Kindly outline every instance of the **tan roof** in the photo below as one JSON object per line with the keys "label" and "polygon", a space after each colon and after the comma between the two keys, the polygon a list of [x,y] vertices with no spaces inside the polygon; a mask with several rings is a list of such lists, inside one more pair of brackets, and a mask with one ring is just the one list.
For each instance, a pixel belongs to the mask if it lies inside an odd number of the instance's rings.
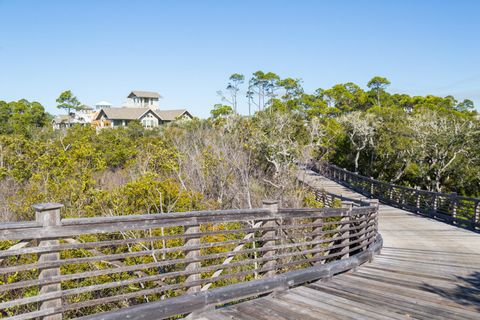
{"label": "tan roof", "polygon": [[186,113],[190,116],[191,116],[189,112],[185,109],[177,109],[175,110],[157,110],[155,111],[160,118],[165,121],[172,121],[176,119],[177,117],[181,116],[185,113]]}
{"label": "tan roof", "polygon": [[66,122],[70,119],[71,119],[71,117],[67,115],[60,115],[56,116],[53,120],[53,122],[58,124]]}
{"label": "tan roof", "polygon": [[160,120],[167,121],[173,121],[178,117],[186,114],[191,117],[191,115],[186,109],[166,110],[155,110],[148,108],[136,108],[124,107],[120,108],[102,108],[95,118],[99,120],[103,111],[109,120],[137,120],[141,118],[145,114],[149,111],[157,115]]}
{"label": "tan roof", "polygon": [[131,98],[133,96],[137,97],[150,98],[161,98],[161,96],[160,94],[156,92],[142,91],[131,91],[131,92],[128,96],[128,98]]}
{"label": "tan roof", "polygon": [[[130,108],[124,107],[126,108],[105,108],[101,110],[102,112],[103,111],[108,118],[112,120],[137,120],[144,114],[150,110],[155,113],[154,111],[149,108]],[[97,117],[98,118],[101,113],[100,111]]]}

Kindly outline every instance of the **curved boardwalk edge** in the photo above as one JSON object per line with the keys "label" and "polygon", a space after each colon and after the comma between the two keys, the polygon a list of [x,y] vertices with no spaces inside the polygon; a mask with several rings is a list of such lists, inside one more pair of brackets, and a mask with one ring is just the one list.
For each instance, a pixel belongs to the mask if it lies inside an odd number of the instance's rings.
{"label": "curved boardwalk edge", "polygon": [[383,241],[380,235],[377,235],[375,242],[367,250],[345,259],[332,262],[303,269],[291,271],[268,278],[241,283],[206,291],[199,292],[165,300],[140,305],[108,313],[79,318],[84,320],[89,319],[102,319],[106,320],[123,319],[162,319],[181,314],[184,314],[193,312],[217,305],[283,290],[300,285],[321,279],[328,279],[335,275],[355,268],[367,262],[372,260],[374,255],[379,253],[382,247]]}
{"label": "curved boardwalk edge", "polygon": [[[278,201],[265,200],[263,208],[207,211],[67,219],[61,219],[61,204],[36,204],[36,221],[0,225],[0,243],[7,248],[0,251],[0,274],[5,276],[14,275],[7,283],[0,284],[0,292],[8,295],[0,303],[0,311],[4,310],[16,320],[36,318],[55,320],[73,317],[158,319],[184,314],[212,305],[234,301],[287,288],[333,275],[355,267],[371,259],[374,252],[378,252],[382,242],[378,234],[378,201],[343,202],[341,208],[279,208]],[[29,294],[29,288],[39,289],[37,294]],[[220,289],[211,290],[212,285]]]}
{"label": "curved boardwalk edge", "polygon": [[[376,255],[372,263],[364,264],[354,272],[340,274],[327,281],[322,280],[288,290],[274,296],[264,297],[202,314],[197,320],[219,320],[236,319],[240,320],[343,319],[438,319],[479,319],[480,310],[480,234],[397,208],[382,204],[379,208],[379,232],[383,238],[383,247],[381,253]],[[300,179],[316,189],[323,189],[330,193],[349,198],[362,199],[362,195],[336,182],[309,170],[302,170],[299,174]]]}

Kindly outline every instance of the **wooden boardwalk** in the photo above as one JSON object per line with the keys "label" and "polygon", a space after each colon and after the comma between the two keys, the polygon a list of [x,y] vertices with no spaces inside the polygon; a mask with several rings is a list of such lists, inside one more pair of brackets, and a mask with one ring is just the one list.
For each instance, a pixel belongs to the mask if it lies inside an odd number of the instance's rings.
{"label": "wooden boardwalk", "polygon": [[[274,296],[267,296],[197,315],[195,319],[212,320],[241,319],[249,320],[318,319],[480,319],[480,234],[465,230],[385,205],[380,205],[380,213],[379,228],[384,240],[384,246],[380,255],[376,256],[372,263],[361,266],[354,272],[339,275],[326,282],[320,281],[279,293]],[[300,179],[317,188],[324,188],[329,192],[354,198],[361,196],[332,181],[307,170]]]}

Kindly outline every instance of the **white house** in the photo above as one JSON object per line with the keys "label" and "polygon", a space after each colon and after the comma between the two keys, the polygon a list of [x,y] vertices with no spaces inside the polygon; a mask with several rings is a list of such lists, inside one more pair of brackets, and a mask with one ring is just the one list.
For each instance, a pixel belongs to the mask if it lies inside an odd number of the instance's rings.
{"label": "white house", "polygon": [[163,110],[159,110],[159,100],[161,96],[158,92],[138,91],[131,91],[127,98],[127,102],[125,106],[119,107],[112,107],[112,104],[106,101],[97,102],[94,109],[90,108],[73,113],[68,116],[57,116],[52,122],[54,129],[58,129],[70,127],[76,124],[85,125],[89,124],[97,128],[108,128],[126,126],[132,121],[138,121],[146,128],[153,128],[165,123],[171,122],[177,120],[189,120],[194,117],[185,109]]}
{"label": "white house", "polygon": [[142,108],[146,108],[159,109],[159,99],[162,98],[160,94],[156,92],[142,91],[133,91],[127,96],[127,100],[126,107]]}
{"label": "white house", "polygon": [[96,114],[92,108],[88,107],[84,107],[83,109],[76,111],[72,112],[68,115],[59,115],[55,117],[52,121],[52,125],[54,130],[58,130],[64,128],[68,128],[74,125],[90,125],[94,119]]}
{"label": "white house", "polygon": [[185,109],[169,110],[155,110],[151,108],[136,108],[122,107],[120,108],[111,108],[101,109],[96,116],[94,120],[94,123],[98,128],[127,126],[131,121],[138,121],[146,128],[153,128],[165,123],[171,122],[175,120],[186,119],[193,119],[192,115]]}

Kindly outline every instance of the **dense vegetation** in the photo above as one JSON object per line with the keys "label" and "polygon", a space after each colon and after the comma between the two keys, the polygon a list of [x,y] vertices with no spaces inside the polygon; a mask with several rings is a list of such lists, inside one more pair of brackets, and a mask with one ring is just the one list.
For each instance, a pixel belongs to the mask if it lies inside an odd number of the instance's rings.
{"label": "dense vegetation", "polygon": [[[31,205],[38,202],[55,201],[65,204],[67,216],[115,215],[148,212],[190,210],[206,208],[234,208],[259,206],[262,199],[269,197],[282,198],[285,205],[302,205],[307,195],[294,181],[295,164],[312,158],[331,161],[345,168],[384,180],[418,188],[476,196],[480,196],[480,139],[479,122],[470,100],[459,102],[452,97],[414,96],[387,93],[388,79],[374,77],[365,90],[353,83],[340,84],[328,89],[318,89],[312,94],[305,93],[298,79],[282,79],[272,73],[256,72],[243,88],[245,76],[233,74],[225,92],[221,92],[224,104],[214,106],[211,118],[164,126],[156,130],[144,130],[138,123],[122,129],[96,131],[90,128],[74,127],[65,131],[53,132],[49,125],[50,117],[39,103],[22,100],[10,103],[0,102],[0,201],[3,220],[33,219]],[[234,112],[242,92],[246,93],[253,116],[243,117]]]}
{"label": "dense vegetation", "polygon": [[[77,217],[199,210],[206,209],[259,207],[265,198],[281,199],[283,206],[322,206],[310,191],[299,185],[295,178],[298,163],[313,160],[329,161],[354,171],[383,180],[424,189],[480,196],[480,122],[470,100],[459,102],[452,97],[414,97],[386,92],[389,80],[379,77],[372,78],[365,90],[352,83],[340,84],[325,90],[319,89],[313,94],[305,93],[298,79],[282,79],[273,73],[256,72],[243,90],[245,79],[240,73],[232,75],[225,94],[221,92],[224,104],[215,105],[209,119],[174,123],[152,130],[146,130],[138,123],[133,122],[126,128],[96,130],[92,128],[76,126],[66,130],[52,131],[50,117],[39,103],[23,100],[8,103],[0,101],[0,212],[2,221],[34,220],[31,204],[50,201],[64,204],[63,216]],[[147,250],[180,247],[185,244],[181,238],[101,248],[97,250],[62,250],[62,260],[107,254],[145,251],[145,255],[124,259],[127,265],[151,263],[160,260],[185,258],[184,252],[180,250],[157,256]],[[88,305],[65,313],[65,319],[183,294],[184,290],[169,290],[164,293],[139,296],[132,299],[93,306]],[[185,231],[182,226],[165,228],[80,236],[71,241],[92,242],[116,239],[137,239],[163,235],[180,235]],[[150,281],[109,290],[72,295],[65,301],[72,303],[152,288],[158,285]],[[137,278],[135,273],[120,273],[109,276],[87,277],[77,281],[64,281],[61,288],[66,289]],[[90,263],[74,263],[61,267],[62,274],[108,269],[112,265],[102,262]],[[0,296],[0,302],[38,295],[38,287],[27,287],[5,292]],[[66,110],[81,108],[81,103],[68,90],[58,98],[59,106]],[[38,278],[35,270],[11,273],[2,283],[9,283]],[[147,276],[183,270],[185,266],[181,263],[160,268],[150,268],[142,270]],[[14,256],[2,262],[8,266],[36,263],[37,255],[23,255],[18,259]],[[222,234],[202,238],[203,243],[240,240],[247,235],[240,233],[234,236]],[[242,91],[246,93],[252,116],[241,116],[236,113]],[[36,304],[6,309],[5,316],[36,310]],[[202,254],[233,251],[233,245],[203,249]],[[243,278],[214,282],[213,287],[252,279],[253,275],[249,274]],[[232,274],[249,270],[250,266],[238,267],[224,271]],[[202,267],[222,263],[221,259],[202,262]],[[13,245],[13,241],[3,241],[0,245],[5,250]],[[168,283],[184,282],[184,276],[171,278]],[[236,223],[220,225],[226,229],[239,228]],[[246,245],[245,249],[254,248],[254,242]],[[201,277],[208,277],[213,274],[206,272]]]}
{"label": "dense vegetation", "polygon": [[[283,164],[281,159],[277,159],[275,147],[283,147],[282,136],[291,132],[278,130],[274,139],[268,125],[270,118],[260,115],[254,119],[238,117],[213,121],[194,120],[188,123],[166,126],[156,130],[144,130],[139,123],[133,123],[125,129],[102,130],[98,133],[91,128],[77,126],[65,131],[53,131],[49,128],[38,129],[32,136],[17,134],[0,135],[0,191],[3,220],[33,220],[32,204],[41,202],[54,201],[65,205],[64,215],[69,217],[179,211],[222,208],[258,207],[264,198],[283,198],[286,205],[300,205],[304,196],[291,175],[291,168]],[[278,162],[279,167],[272,171],[268,161]],[[275,146],[271,141],[278,141]]]}
{"label": "dense vegetation", "polygon": [[[300,118],[309,134],[308,139],[295,140],[300,143],[308,142],[304,149],[317,159],[327,160],[353,171],[369,176],[398,184],[430,190],[445,192],[456,192],[463,195],[480,196],[480,119],[471,100],[458,101],[452,96],[441,97],[429,95],[425,96],[410,96],[406,94],[391,94],[386,91],[390,83],[387,78],[375,77],[368,82],[366,91],[352,82],[336,85],[329,89],[318,89],[312,94],[304,93],[300,80],[289,78],[283,79],[271,72],[265,73],[260,71],[255,73],[246,84],[245,90],[250,108],[277,115],[284,113],[286,118]],[[244,76],[233,74],[225,92],[219,92],[224,102],[237,101],[237,96],[244,81]],[[228,105],[217,105],[212,112],[213,117],[230,113],[233,109]]]}

